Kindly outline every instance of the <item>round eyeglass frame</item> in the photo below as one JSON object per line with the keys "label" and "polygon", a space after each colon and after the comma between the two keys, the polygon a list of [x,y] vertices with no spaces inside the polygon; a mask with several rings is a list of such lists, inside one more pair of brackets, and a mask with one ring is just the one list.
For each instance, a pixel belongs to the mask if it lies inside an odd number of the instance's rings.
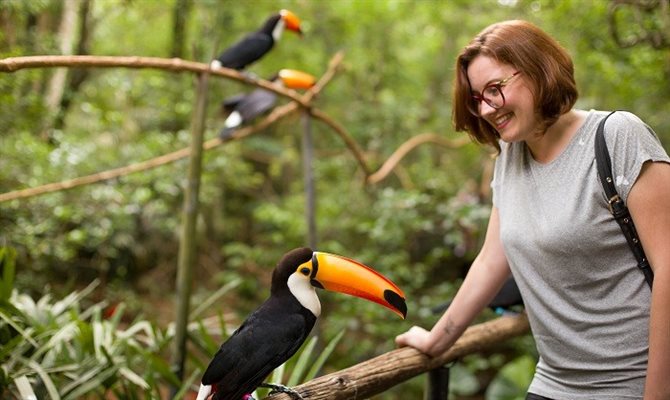
{"label": "round eyeglass frame", "polygon": [[487,89],[495,88],[500,95],[501,101],[500,106],[485,97],[483,94],[471,94],[471,102],[469,102],[467,107],[471,114],[480,117],[481,115],[480,110],[482,101],[484,102],[492,108],[497,109],[504,107],[506,100],[502,88],[506,86],[512,79],[521,73],[521,71],[516,71],[510,76],[499,81],[487,85],[483,88],[482,93],[486,93]]}

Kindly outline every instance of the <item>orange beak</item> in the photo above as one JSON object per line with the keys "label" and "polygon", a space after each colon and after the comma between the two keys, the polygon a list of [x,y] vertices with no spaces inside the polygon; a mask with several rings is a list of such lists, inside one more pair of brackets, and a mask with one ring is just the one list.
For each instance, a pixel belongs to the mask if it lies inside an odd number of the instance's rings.
{"label": "orange beak", "polygon": [[379,304],[390,309],[404,319],[407,313],[407,308],[403,291],[391,281],[371,268],[354,260],[337,255],[320,252],[314,252],[311,260],[297,268],[307,267],[311,269],[311,282],[313,286],[328,290],[347,294],[368,300]]}
{"label": "orange beak", "polygon": [[292,30],[301,36],[303,34],[300,27],[300,19],[292,12],[288,10],[284,9],[279,12],[281,17],[284,21],[286,29]]}
{"label": "orange beak", "polygon": [[293,89],[307,89],[313,86],[316,82],[316,78],[309,74],[302,71],[291,69],[283,69],[278,72],[279,79],[281,79],[285,87]]}

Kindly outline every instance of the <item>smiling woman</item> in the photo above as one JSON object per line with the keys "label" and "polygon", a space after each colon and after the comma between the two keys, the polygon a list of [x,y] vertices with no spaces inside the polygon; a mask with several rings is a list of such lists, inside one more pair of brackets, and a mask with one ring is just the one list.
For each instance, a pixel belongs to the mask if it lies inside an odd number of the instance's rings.
{"label": "smiling woman", "polygon": [[529,22],[515,20],[492,24],[475,37],[457,57],[453,119],[456,129],[467,131],[475,140],[498,149],[493,181],[493,206],[484,243],[451,305],[430,332],[417,326],[395,339],[400,346],[411,346],[434,356],[450,347],[479,312],[487,305],[511,273],[520,288],[540,358],[528,394],[527,400],[581,399],[670,399],[670,384],[666,378],[670,363],[670,317],[665,307],[670,301],[670,252],[665,244],[670,236],[670,159],[654,133],[636,115],[618,111],[605,127],[619,192],[629,207],[655,274],[654,289],[651,293],[623,236],[604,199],[594,160],[595,129],[607,112],[573,109],[578,96],[571,58],[556,40]]}
{"label": "smiling woman", "polygon": [[478,107],[476,113],[472,114],[473,104],[471,98],[472,92],[475,87],[470,80],[469,71],[475,59],[482,56],[512,68],[512,72],[520,71],[526,79],[535,102],[536,111],[544,122],[537,127],[543,131],[557,120],[559,116],[571,109],[578,97],[578,93],[574,77],[574,68],[571,58],[565,49],[556,41],[534,25],[523,21],[515,21],[505,24],[495,24],[482,31],[458,56],[454,90],[454,121],[456,130],[469,132],[479,143],[492,145],[499,150],[498,140],[500,136],[497,130],[480,120]]}

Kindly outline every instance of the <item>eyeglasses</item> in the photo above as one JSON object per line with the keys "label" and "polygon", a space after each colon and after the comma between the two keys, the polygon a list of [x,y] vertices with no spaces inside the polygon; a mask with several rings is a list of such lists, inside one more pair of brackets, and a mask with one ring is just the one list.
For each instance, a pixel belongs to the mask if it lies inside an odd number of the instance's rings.
{"label": "eyeglasses", "polygon": [[481,94],[472,94],[472,101],[468,103],[468,108],[471,113],[476,116],[480,116],[481,101],[483,101],[491,107],[495,109],[501,109],[505,104],[505,98],[502,89],[505,86],[516,76],[522,72],[517,70],[514,74],[504,79],[494,83],[492,83],[484,87]]}

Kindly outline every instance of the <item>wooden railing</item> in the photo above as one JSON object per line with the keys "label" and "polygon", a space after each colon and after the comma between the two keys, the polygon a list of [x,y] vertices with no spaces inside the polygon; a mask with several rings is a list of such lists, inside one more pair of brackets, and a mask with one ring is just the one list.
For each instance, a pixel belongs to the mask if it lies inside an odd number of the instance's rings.
{"label": "wooden railing", "polygon": [[[508,339],[526,334],[530,328],[525,313],[513,316],[504,316],[491,321],[475,325],[467,329],[458,341],[442,355],[432,358],[412,348],[400,348],[342,370],[316,378],[308,382],[292,388],[306,400],[337,400],[369,398],[420,374],[436,370],[466,355],[482,351]],[[267,396],[264,400],[292,400],[288,394],[278,393]]]}

